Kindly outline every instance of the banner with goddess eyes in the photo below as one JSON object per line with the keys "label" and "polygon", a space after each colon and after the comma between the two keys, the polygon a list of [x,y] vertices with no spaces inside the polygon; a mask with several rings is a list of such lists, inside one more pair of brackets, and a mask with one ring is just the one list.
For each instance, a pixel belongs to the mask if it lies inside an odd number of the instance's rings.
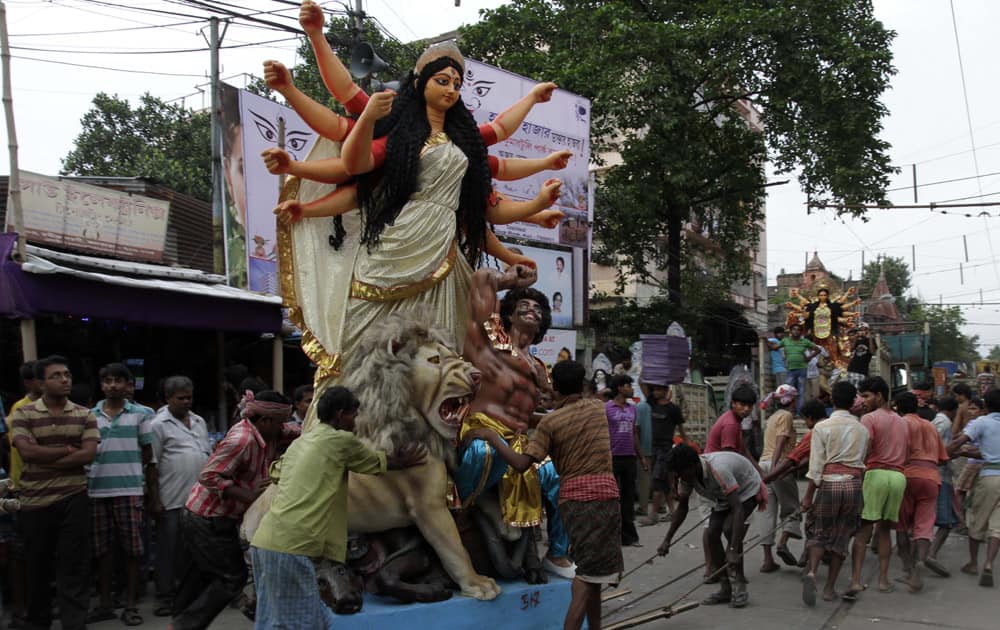
{"label": "banner with goddess eyes", "polygon": [[285,128],[284,148],[294,160],[304,160],[317,136],[292,109],[253,93],[224,84],[222,101],[223,167],[225,186],[224,237],[226,257],[226,270],[230,285],[264,293],[278,294],[276,233],[273,209],[277,205],[279,193],[279,177],[268,172],[260,155],[267,148],[279,146],[279,121],[283,120]]}
{"label": "banner with goddess eyes", "polygon": [[[535,105],[519,129],[506,140],[488,148],[491,154],[501,158],[542,158],[556,151],[569,150],[573,154],[567,167],[559,171],[546,171],[525,179],[513,181],[494,181],[495,190],[514,200],[526,200],[534,198],[547,178],[559,178],[562,182],[561,195],[555,206],[567,215],[557,227],[552,229],[521,222],[496,227],[497,235],[588,249],[593,215],[593,202],[588,169],[590,158],[590,100],[563,90],[556,90],[549,102]],[[478,124],[490,121],[529,92],[538,82],[467,58],[462,91],[463,100]]]}

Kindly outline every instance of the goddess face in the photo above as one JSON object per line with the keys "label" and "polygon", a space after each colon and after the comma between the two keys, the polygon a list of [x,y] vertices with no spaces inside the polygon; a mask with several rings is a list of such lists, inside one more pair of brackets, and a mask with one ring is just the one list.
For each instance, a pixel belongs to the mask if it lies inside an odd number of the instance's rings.
{"label": "goddess face", "polygon": [[428,107],[444,113],[459,101],[462,84],[462,77],[458,71],[449,66],[436,73],[428,80],[424,89],[424,97]]}

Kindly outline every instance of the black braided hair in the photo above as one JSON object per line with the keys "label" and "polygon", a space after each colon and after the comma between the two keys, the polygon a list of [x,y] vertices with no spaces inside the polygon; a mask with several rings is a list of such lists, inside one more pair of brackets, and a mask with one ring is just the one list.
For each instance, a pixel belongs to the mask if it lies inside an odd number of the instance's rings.
{"label": "black braided hair", "polygon": [[[449,66],[462,73],[460,65],[449,57],[442,57],[427,64],[418,77],[411,72],[403,83],[389,116],[376,122],[374,138],[388,135],[385,160],[379,181],[370,173],[358,177],[358,199],[363,221],[361,240],[370,249],[377,245],[385,226],[391,224],[416,189],[420,153],[431,132],[427,118],[424,89],[430,77]],[[462,181],[457,220],[461,250],[472,267],[479,267],[481,254],[485,248],[487,223],[485,214],[491,183],[486,147],[472,115],[460,100],[446,112],[444,130],[451,142],[466,155],[469,163]]]}

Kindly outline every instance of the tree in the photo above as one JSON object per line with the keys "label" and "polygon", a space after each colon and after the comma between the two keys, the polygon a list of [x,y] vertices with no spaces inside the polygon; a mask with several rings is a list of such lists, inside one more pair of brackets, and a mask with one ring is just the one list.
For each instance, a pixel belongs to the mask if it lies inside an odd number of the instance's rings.
{"label": "tree", "polygon": [[866,298],[871,297],[873,289],[881,272],[884,271],[890,293],[897,298],[902,298],[911,286],[911,274],[908,266],[904,258],[891,256],[880,256],[878,260],[872,261],[865,264],[862,274],[861,285],[861,297]]}
{"label": "tree", "polygon": [[1000,346],[994,345],[992,349],[989,352],[986,358],[990,361],[1000,361]]}
{"label": "tree", "polygon": [[[610,170],[597,191],[596,231],[603,249],[616,260],[619,271],[661,286],[672,302],[679,303],[683,292],[682,260],[693,260],[689,239],[681,239],[683,225],[691,220],[712,245],[698,248],[704,263],[723,287],[750,274],[749,256],[757,245],[757,228],[764,220],[764,160],[771,159],[782,173],[800,169],[802,187],[814,202],[882,201],[891,172],[886,143],[878,139],[885,108],[879,100],[893,72],[889,44],[893,34],[873,18],[871,3],[852,0],[773,1],[681,0],[614,1],[574,0],[517,0],[482,14],[482,21],[461,30],[461,42],[466,55],[530,77],[555,81],[563,88],[590,98],[593,152],[618,151],[624,163]],[[760,109],[764,132],[754,131],[738,113],[750,104]],[[667,269],[666,287],[653,273]],[[699,265],[687,265],[685,276],[692,277]]]}
{"label": "tree", "polygon": [[194,112],[179,105],[166,103],[148,93],[143,95],[138,106],[133,108],[127,100],[101,92],[94,97],[92,109],[86,113],[81,121],[83,130],[76,138],[74,147],[62,161],[62,175],[141,177],[151,178],[174,190],[202,200],[211,200],[211,176],[210,121],[208,112]]}
{"label": "tree", "polygon": [[912,319],[929,325],[930,332],[928,358],[931,364],[937,361],[956,361],[972,364],[979,359],[978,346],[978,335],[968,336],[961,333],[961,327],[966,323],[961,308],[957,306],[945,307],[924,304],[915,306],[910,315]]}

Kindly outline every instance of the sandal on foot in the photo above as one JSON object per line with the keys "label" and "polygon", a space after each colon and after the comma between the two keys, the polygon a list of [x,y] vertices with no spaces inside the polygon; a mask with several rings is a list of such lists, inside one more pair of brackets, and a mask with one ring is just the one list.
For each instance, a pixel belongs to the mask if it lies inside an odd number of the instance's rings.
{"label": "sandal on foot", "polygon": [[120,620],[127,626],[137,626],[143,624],[143,618],[139,613],[137,608],[125,608],[120,615]]}
{"label": "sandal on foot", "polygon": [[116,616],[112,608],[99,607],[92,610],[87,614],[86,621],[88,623],[96,623],[115,619]]}
{"label": "sandal on foot", "polygon": [[939,576],[947,578],[952,574],[935,558],[927,558],[924,562],[925,566]]}
{"label": "sandal on foot", "polygon": [[744,590],[745,591],[734,591],[730,603],[730,607],[735,608],[742,608],[746,606],[749,599],[748,592]]}
{"label": "sandal on foot", "polygon": [[975,565],[967,564],[961,567],[960,572],[970,575],[978,575],[978,569]]}
{"label": "sandal on foot", "polygon": [[880,585],[878,588],[878,592],[885,594],[887,594],[895,592],[895,588],[893,584],[889,584],[885,586]]}
{"label": "sandal on foot", "polygon": [[730,603],[733,597],[731,593],[716,592],[710,595],[701,601],[701,605],[709,606]]}
{"label": "sandal on foot", "polygon": [[991,569],[986,569],[984,568],[980,577],[979,581],[979,585],[985,587],[993,587],[994,583],[993,574]]}
{"label": "sandal on foot", "polygon": [[853,589],[849,589],[841,595],[841,600],[849,602],[856,602],[859,594],[863,591],[867,589],[867,585],[863,585],[862,588],[857,590]]}
{"label": "sandal on foot", "polygon": [[802,577],[802,597],[803,601],[807,606],[814,607],[816,604],[816,597],[817,593],[815,576],[806,575]]}
{"label": "sandal on foot", "polygon": [[653,517],[645,517],[638,520],[638,524],[642,527],[646,527],[655,525],[659,522],[657,518]]}
{"label": "sandal on foot", "polygon": [[159,617],[163,617],[172,616],[173,612],[172,605],[164,603],[161,603],[156,606],[153,611],[154,616]]}
{"label": "sandal on foot", "polygon": [[794,567],[797,566],[798,560],[790,551],[787,546],[778,546],[775,551],[776,555],[788,566]]}
{"label": "sandal on foot", "polygon": [[760,571],[762,573],[770,573],[778,571],[781,568],[775,563],[770,564],[766,564],[761,566]]}

